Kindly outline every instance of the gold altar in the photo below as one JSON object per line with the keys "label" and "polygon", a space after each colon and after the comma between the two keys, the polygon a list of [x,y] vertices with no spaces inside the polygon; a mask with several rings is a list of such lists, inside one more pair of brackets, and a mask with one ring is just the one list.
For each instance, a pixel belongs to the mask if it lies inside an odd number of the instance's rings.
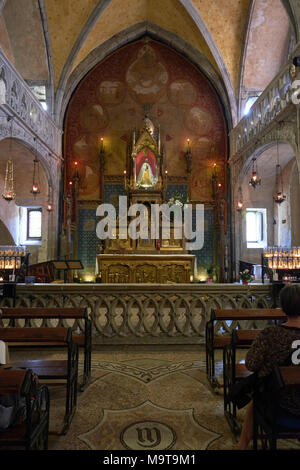
{"label": "gold altar", "polygon": [[[109,232],[112,236],[105,239],[102,253],[97,255],[96,268],[96,277],[104,283],[189,283],[195,271],[195,255],[190,254],[185,248],[185,236],[178,237],[178,233],[175,229],[174,219],[172,220],[169,211],[169,231],[166,235],[161,226],[162,216],[151,221],[151,205],[166,205],[167,172],[163,170],[165,164],[164,155],[160,142],[160,130],[155,128],[151,121],[146,117],[139,133],[133,132],[131,151],[127,153],[126,166],[124,173],[124,184],[127,195],[125,215],[119,215]],[[139,205],[140,219],[139,224],[147,226],[143,234],[135,238],[128,235],[128,223],[132,223],[132,213],[128,214],[129,206],[133,207]],[[151,227],[156,229],[156,237],[152,236]],[[178,214],[178,206],[172,207]],[[125,237],[119,235],[125,231]],[[182,227],[181,220],[178,225]]]}
{"label": "gold altar", "polygon": [[101,276],[101,283],[157,283],[161,284],[174,283],[189,283],[192,275],[194,277],[195,263],[195,256],[190,254],[99,254],[97,257],[97,263],[96,274]]}

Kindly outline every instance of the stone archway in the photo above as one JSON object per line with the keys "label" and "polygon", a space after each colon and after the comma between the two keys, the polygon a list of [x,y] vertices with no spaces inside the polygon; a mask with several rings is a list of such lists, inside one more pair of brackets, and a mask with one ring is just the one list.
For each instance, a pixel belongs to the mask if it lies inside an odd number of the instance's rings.
{"label": "stone archway", "polygon": [[[246,230],[246,217],[247,209],[258,209],[265,211],[266,237],[266,242],[268,246],[277,245],[289,246],[292,242],[291,203],[291,179],[292,173],[297,168],[296,153],[292,145],[286,141],[278,141],[278,154],[277,151],[277,142],[270,139],[271,141],[255,149],[252,154],[247,156],[236,178],[232,189],[233,199],[232,209],[234,220],[233,228],[235,243],[235,250],[236,268],[237,270],[240,260],[259,265],[261,264],[261,259],[262,247],[251,248],[247,243]],[[273,197],[276,190],[276,167],[278,161],[280,165],[283,185],[283,191],[286,196],[286,200],[281,204],[275,204]],[[252,173],[253,158],[256,159],[258,177],[261,178],[261,185],[254,188],[249,184]],[[237,201],[242,197],[243,207],[241,211],[237,211]]]}

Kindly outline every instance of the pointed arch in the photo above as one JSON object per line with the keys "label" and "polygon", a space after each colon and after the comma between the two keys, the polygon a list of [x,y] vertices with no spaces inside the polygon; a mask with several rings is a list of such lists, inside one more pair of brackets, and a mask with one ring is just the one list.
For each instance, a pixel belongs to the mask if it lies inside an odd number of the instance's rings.
{"label": "pointed arch", "polygon": [[91,69],[106,57],[121,47],[129,43],[139,39],[146,35],[154,39],[170,46],[179,53],[191,61],[208,79],[215,89],[221,101],[229,129],[233,126],[234,118],[232,115],[230,101],[224,82],[206,57],[198,50],[176,34],[166,30],[155,24],[148,22],[141,22],[122,31],[117,35],[103,43],[91,52],[73,71],[68,79],[64,88],[56,98],[56,104],[58,115],[58,124],[63,127],[64,116],[70,99],[78,84]]}
{"label": "pointed arch", "polygon": [[232,117],[233,127],[237,124],[238,115],[237,114],[237,102],[236,95],[233,83],[229,72],[222,56],[213,38],[195,6],[191,0],[179,0],[193,19],[199,30],[205,39],[210,49],[219,68],[227,93],[229,99]]}
{"label": "pointed arch", "polygon": [[68,80],[76,57],[78,52],[81,48],[91,30],[98,19],[111,2],[113,0],[99,0],[97,5],[92,12],[76,39],[70,52],[67,60],[64,65],[59,81],[55,95],[54,118],[58,123],[59,121],[60,103]]}

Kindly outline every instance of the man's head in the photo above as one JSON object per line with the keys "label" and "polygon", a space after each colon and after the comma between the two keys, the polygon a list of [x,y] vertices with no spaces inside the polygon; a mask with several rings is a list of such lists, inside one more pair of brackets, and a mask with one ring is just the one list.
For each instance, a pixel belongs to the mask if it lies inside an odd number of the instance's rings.
{"label": "man's head", "polygon": [[280,295],[280,303],[283,310],[288,317],[296,317],[300,316],[300,284],[288,284],[281,290]]}

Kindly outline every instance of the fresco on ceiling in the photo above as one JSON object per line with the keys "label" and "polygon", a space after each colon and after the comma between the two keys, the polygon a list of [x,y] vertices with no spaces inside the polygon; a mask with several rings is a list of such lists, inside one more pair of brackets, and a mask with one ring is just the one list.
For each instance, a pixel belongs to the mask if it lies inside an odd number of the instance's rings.
{"label": "fresco on ceiling", "polygon": [[223,112],[216,93],[206,78],[187,60],[167,46],[151,40],[140,40],[118,50],[95,67],[82,81],[71,99],[66,117],[65,128],[66,182],[72,177],[74,169],[74,161],[78,161],[80,180],[79,198],[85,200],[98,200],[100,195],[99,180],[99,161],[100,139],[103,138],[105,153],[105,175],[122,175],[125,168],[127,147],[130,143],[133,130],[141,127],[146,109],[150,118],[156,127],[160,126],[161,140],[165,150],[167,170],[170,176],[186,176],[185,152],[187,148],[187,138],[189,138],[193,158],[192,162],[191,195],[194,201],[211,201],[211,178],[213,165],[216,161],[220,181],[225,185],[226,149],[226,133]]}

